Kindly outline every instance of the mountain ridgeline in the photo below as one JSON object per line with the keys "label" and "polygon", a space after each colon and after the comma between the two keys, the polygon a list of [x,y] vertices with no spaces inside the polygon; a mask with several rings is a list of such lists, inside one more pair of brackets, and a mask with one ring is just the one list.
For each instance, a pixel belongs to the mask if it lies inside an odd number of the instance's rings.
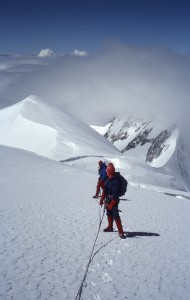
{"label": "mountain ridgeline", "polygon": [[176,170],[182,176],[188,190],[190,187],[190,157],[188,149],[183,140],[177,127],[173,126],[165,128],[158,124],[151,122],[147,122],[142,119],[134,119],[130,118],[126,120],[114,118],[109,124],[109,127],[104,135],[121,153],[136,157],[137,159],[147,163],[153,168],[169,167]]}

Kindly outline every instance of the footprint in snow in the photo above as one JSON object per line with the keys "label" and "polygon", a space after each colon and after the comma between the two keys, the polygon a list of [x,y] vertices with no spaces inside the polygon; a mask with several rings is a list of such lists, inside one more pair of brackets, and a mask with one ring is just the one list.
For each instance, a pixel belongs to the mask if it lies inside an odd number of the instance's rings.
{"label": "footprint in snow", "polygon": [[112,260],[108,260],[107,263],[109,265],[113,265],[113,261]]}
{"label": "footprint in snow", "polygon": [[94,268],[93,267],[89,267],[89,271],[94,272],[96,272]]}
{"label": "footprint in snow", "polygon": [[101,300],[101,297],[97,294],[93,294],[93,300]]}
{"label": "footprint in snow", "polygon": [[89,283],[94,287],[96,286],[96,283],[92,282]]}
{"label": "footprint in snow", "polygon": [[111,282],[112,280],[112,278],[106,273],[102,273],[102,276],[101,276],[104,282]]}

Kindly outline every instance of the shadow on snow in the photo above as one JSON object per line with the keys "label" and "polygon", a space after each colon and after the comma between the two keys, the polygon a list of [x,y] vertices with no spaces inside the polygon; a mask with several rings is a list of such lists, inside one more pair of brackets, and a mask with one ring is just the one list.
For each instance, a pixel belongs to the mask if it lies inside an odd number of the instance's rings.
{"label": "shadow on snow", "polygon": [[146,232],[124,232],[125,236],[125,238],[133,238],[137,237],[150,236],[158,236],[156,237],[160,236],[160,235],[156,233]]}

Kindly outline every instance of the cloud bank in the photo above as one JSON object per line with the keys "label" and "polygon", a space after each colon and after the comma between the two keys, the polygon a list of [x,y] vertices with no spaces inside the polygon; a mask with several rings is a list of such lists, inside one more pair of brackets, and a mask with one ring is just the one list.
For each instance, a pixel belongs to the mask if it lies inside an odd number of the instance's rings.
{"label": "cloud bank", "polygon": [[108,45],[101,51],[95,55],[82,56],[78,55],[70,55],[58,56],[53,58],[43,57],[8,57],[0,56],[0,76],[1,80],[0,89],[0,95],[1,105],[7,106],[26,98],[29,94],[34,94],[44,98],[49,103],[55,105],[72,114],[89,124],[98,125],[103,125],[107,122],[114,116],[141,116],[150,119],[156,119],[160,122],[180,124],[183,128],[187,128],[190,124],[189,118],[190,102],[189,98],[190,92],[190,57],[175,53],[170,49],[163,47],[148,47],[150,48],[136,47],[115,42]]}

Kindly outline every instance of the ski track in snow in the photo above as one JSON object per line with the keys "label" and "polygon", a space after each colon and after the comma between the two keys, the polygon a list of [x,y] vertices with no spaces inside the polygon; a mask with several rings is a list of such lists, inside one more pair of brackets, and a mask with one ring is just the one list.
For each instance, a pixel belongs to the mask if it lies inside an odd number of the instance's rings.
{"label": "ski track in snow", "polygon": [[[24,300],[43,299],[67,300],[75,299],[83,277],[97,232],[100,219],[98,203],[91,198],[93,193],[97,177],[86,173],[80,175],[61,163],[51,163],[45,160],[39,165],[39,161],[34,159],[28,169],[21,164],[22,159],[14,165],[15,170],[12,180],[16,182],[10,190],[9,185],[11,179],[1,178],[2,183],[0,213],[0,264],[1,268],[0,277],[0,299],[7,300]],[[143,300],[147,299],[164,300],[184,300],[188,299],[190,292],[189,280],[190,276],[189,233],[189,222],[190,202],[186,200],[181,200],[154,192],[130,187],[127,195],[128,201],[120,201],[120,209],[124,212],[121,217],[125,231],[129,232],[129,236],[122,240],[117,236],[117,232],[107,233],[100,231],[94,252],[95,254],[91,263],[84,285],[81,299],[108,300],[116,299]],[[103,220],[102,229],[107,225],[106,215]],[[5,168],[11,170],[12,164],[8,162]],[[154,233],[160,236],[152,236],[145,233]],[[35,171],[31,174],[31,165]],[[23,175],[16,177],[15,173]]]}

